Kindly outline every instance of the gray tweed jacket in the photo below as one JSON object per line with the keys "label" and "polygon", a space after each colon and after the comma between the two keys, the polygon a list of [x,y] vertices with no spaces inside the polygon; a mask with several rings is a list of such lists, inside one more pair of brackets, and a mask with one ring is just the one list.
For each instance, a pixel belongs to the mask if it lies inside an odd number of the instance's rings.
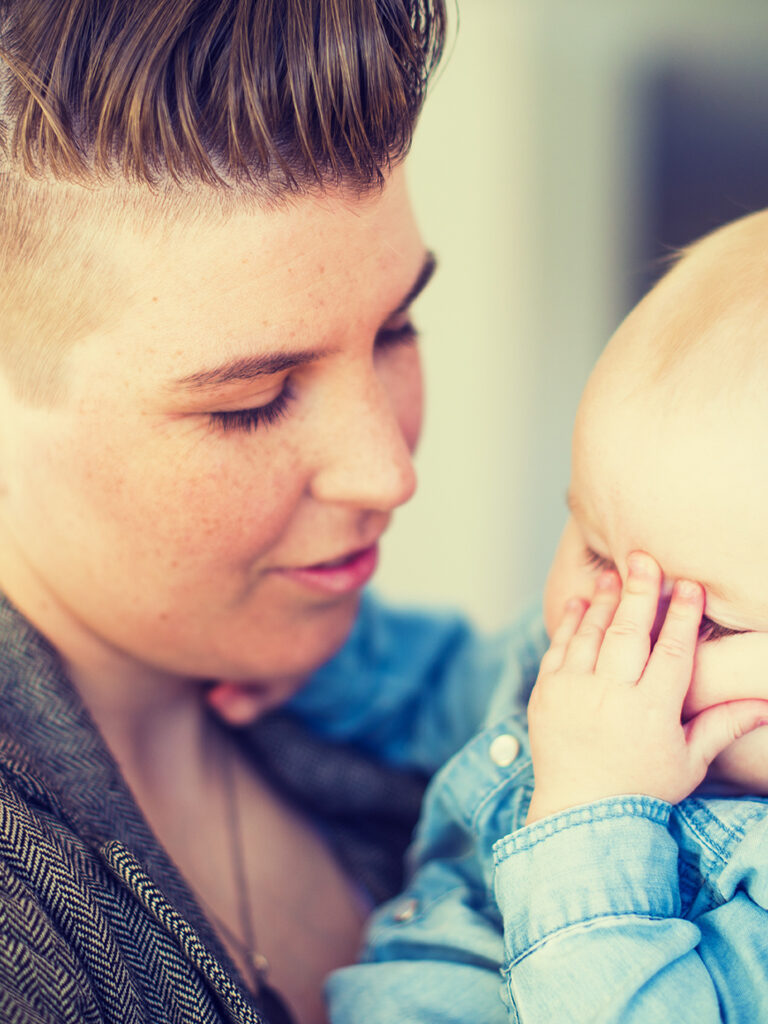
{"label": "gray tweed jacket", "polygon": [[[0,1020],[5,1024],[196,1024],[269,1021],[268,1008],[255,1006],[235,968],[185,882],[145,822],[97,729],[45,640],[0,595]],[[352,749],[335,747],[316,739],[299,723],[277,714],[238,736],[239,741],[284,795],[316,818],[346,870],[380,902],[399,887],[402,854],[418,811],[424,780],[372,762]]]}

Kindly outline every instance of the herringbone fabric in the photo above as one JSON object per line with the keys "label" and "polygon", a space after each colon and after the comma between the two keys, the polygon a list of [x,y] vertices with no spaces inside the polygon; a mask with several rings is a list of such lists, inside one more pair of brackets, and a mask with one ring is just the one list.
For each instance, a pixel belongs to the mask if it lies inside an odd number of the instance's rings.
{"label": "herringbone fabric", "polygon": [[261,1019],[212,929],[201,913],[187,887],[145,823],[87,711],[62,672],[54,652],[5,600],[0,607],[0,1013],[3,1024],[106,1022],[112,1024],[211,1024],[225,1020],[253,1024]]}
{"label": "herringbone fabric", "polygon": [[[0,597],[0,1021],[4,1024],[206,1024],[225,1021],[253,1024],[263,1020],[215,933],[144,820],[90,716],[64,674],[54,651],[4,598]],[[371,764],[351,751],[341,751],[309,737],[303,727],[281,723],[279,716],[252,732],[253,755],[285,794],[301,795],[309,763],[324,762],[324,784],[315,777],[307,801],[318,815],[327,814],[329,839],[357,881],[374,884],[375,896],[383,899],[398,885],[402,849],[415,819],[423,785],[420,779]]]}

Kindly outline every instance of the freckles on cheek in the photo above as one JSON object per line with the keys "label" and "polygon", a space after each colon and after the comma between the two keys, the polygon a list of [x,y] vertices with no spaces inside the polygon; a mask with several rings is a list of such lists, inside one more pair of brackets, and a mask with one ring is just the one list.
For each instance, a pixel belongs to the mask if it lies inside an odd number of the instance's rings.
{"label": "freckles on cheek", "polygon": [[267,547],[278,539],[289,523],[302,494],[302,480],[298,463],[285,452],[280,460],[265,459],[254,465],[247,459],[239,459],[236,465],[220,465],[214,469],[194,470],[167,481],[159,488],[155,498],[157,515],[174,521],[177,529],[212,550],[235,555]]}
{"label": "freckles on cheek", "polygon": [[126,492],[133,493],[124,465],[125,460],[111,450],[108,441],[101,441],[96,448],[92,438],[63,437],[58,443],[49,441],[30,458],[28,468],[22,479],[22,493],[26,500],[44,497],[46,502],[55,501],[56,519],[70,513],[85,523],[98,519],[108,519],[122,514],[126,506],[130,507],[130,498],[126,501]]}

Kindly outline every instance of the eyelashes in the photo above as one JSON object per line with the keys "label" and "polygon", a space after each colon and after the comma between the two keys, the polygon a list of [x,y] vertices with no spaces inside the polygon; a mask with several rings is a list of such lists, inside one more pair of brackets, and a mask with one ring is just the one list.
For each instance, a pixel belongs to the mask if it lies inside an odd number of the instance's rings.
{"label": "eyelashes", "polygon": [[[239,410],[213,412],[208,414],[210,425],[220,431],[253,433],[260,427],[265,428],[275,424],[284,418],[295,395],[289,379],[286,379],[282,390],[272,401],[263,406]],[[381,352],[415,343],[420,334],[411,320],[398,327],[380,330],[376,338],[376,351]]]}
{"label": "eyelashes", "polygon": [[260,426],[265,427],[275,424],[285,416],[294,397],[290,384],[287,380],[282,390],[271,402],[263,406],[239,410],[213,412],[209,414],[209,423],[216,429],[226,432],[240,431],[245,432],[253,432]]}
{"label": "eyelashes", "polygon": [[377,334],[375,348],[379,351],[400,345],[406,345],[415,342],[419,338],[419,333],[413,322],[410,320],[398,328],[383,329]]}
{"label": "eyelashes", "polygon": [[699,629],[699,638],[701,642],[714,641],[729,636],[742,634],[748,632],[747,630],[739,630],[724,626],[715,622],[704,615],[702,618]]}
{"label": "eyelashes", "polygon": [[587,565],[595,571],[605,571],[615,569],[616,567],[613,561],[600,555],[592,549],[587,547],[585,553],[585,560]]}
{"label": "eyelashes", "polygon": [[[739,635],[750,631],[748,630],[739,630],[724,626],[703,615],[699,627],[699,642],[715,641],[730,636]],[[603,556],[587,546],[585,553],[585,563],[596,572],[600,572],[617,568],[613,561]]]}

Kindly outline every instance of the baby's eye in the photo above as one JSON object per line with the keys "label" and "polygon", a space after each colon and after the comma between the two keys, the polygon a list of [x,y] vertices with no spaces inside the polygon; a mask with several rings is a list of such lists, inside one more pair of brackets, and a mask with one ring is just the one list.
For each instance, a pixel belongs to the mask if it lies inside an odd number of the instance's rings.
{"label": "baby's eye", "polygon": [[724,626],[703,615],[699,628],[699,638],[700,642],[714,641],[728,636],[737,635],[749,632],[749,630],[740,630]]}
{"label": "baby's eye", "polygon": [[585,561],[587,565],[596,572],[615,569],[615,565],[613,561],[599,554],[588,546],[585,550]]}

